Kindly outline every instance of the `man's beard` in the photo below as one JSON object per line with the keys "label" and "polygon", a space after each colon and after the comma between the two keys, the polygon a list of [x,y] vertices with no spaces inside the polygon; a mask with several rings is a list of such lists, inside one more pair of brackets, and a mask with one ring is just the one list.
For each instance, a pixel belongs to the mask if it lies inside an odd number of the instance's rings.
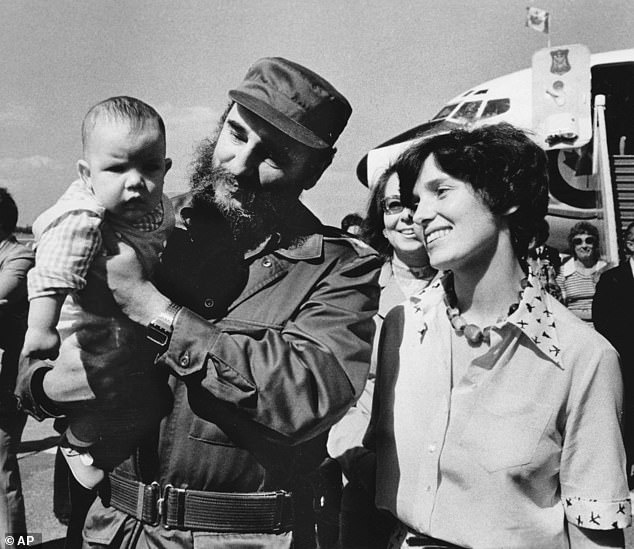
{"label": "man's beard", "polygon": [[[216,134],[199,145],[191,177],[192,205],[195,208],[219,213],[228,224],[234,240],[244,250],[254,249],[269,236],[277,232],[284,233],[284,215],[288,215],[290,208],[298,201],[295,194],[278,190],[269,191],[239,183],[235,176],[222,167],[214,166],[213,155],[218,138]],[[235,198],[232,189],[239,189],[235,193],[240,199]]]}

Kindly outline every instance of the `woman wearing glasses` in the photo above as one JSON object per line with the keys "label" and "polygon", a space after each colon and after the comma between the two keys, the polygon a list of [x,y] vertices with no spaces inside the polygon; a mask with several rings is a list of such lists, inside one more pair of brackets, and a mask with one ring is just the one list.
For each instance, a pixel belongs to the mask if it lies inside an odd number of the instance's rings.
{"label": "woman wearing glasses", "polygon": [[383,324],[378,353],[376,384],[371,424],[363,443],[376,451],[376,503],[401,521],[388,545],[392,549],[422,548],[537,549],[623,548],[623,529],[632,522],[620,426],[622,386],[617,353],[602,336],[581,322],[540,286],[538,277],[530,276],[526,264],[527,248],[546,215],[548,199],[547,160],[543,151],[523,132],[505,123],[468,130],[454,130],[428,138],[407,150],[395,163],[403,201],[414,209],[414,223],[423,236],[431,265],[446,273],[420,293],[389,312]]}
{"label": "woman wearing glasses", "polygon": [[328,446],[330,455],[338,460],[348,482],[344,488],[341,517],[341,549],[385,547],[389,530],[385,517],[377,512],[374,505],[374,481],[373,456],[360,446],[370,418],[376,368],[376,351],[381,325],[388,311],[408,298],[424,289],[436,275],[436,270],[430,267],[428,257],[421,239],[414,229],[411,210],[403,206],[400,196],[399,181],[394,169],[390,167],[383,173],[372,190],[363,234],[364,240],[381,254],[385,261],[379,279],[381,291],[378,311],[375,320],[377,326],[369,380],[359,401],[331,431]]}
{"label": "woman wearing glasses", "polygon": [[570,260],[563,264],[557,282],[562,291],[564,302],[568,309],[581,319],[589,323],[592,323],[592,302],[595,292],[595,288],[601,273],[606,269],[607,263],[600,259],[599,236],[598,228],[587,222],[579,222],[572,227],[568,237],[569,250],[572,256]]}

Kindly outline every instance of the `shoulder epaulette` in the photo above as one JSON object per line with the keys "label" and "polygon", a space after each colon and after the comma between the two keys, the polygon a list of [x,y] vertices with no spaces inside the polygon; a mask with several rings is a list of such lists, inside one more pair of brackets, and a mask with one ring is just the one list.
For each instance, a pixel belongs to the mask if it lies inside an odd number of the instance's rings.
{"label": "shoulder epaulette", "polygon": [[323,234],[324,240],[345,243],[355,250],[356,253],[361,257],[376,255],[378,255],[377,251],[363,241],[335,227],[328,226],[324,226]]}

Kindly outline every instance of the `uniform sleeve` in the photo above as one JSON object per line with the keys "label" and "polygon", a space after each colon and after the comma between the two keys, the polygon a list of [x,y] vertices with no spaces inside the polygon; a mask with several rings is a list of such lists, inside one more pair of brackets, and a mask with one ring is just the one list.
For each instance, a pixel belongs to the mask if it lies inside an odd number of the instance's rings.
{"label": "uniform sleeve", "polygon": [[351,252],[334,264],[311,288],[296,314],[281,328],[259,329],[251,333],[223,332],[185,308],[179,313],[168,350],[159,360],[188,381],[190,405],[197,414],[218,424],[226,431],[235,432],[236,422],[247,421],[239,430],[242,434],[251,433],[245,443],[251,445],[255,437],[291,446],[311,439],[324,432],[341,417],[360,395],[368,374],[374,324],[373,317],[378,307],[378,258],[374,255],[360,256]]}
{"label": "uniform sleeve", "polygon": [[102,241],[100,230],[101,219],[97,214],[84,210],[71,212],[52,223],[43,233],[36,246],[36,265],[29,273],[28,278],[29,299],[85,288],[86,283],[86,274],[96,254],[101,247]]}
{"label": "uniform sleeve", "polygon": [[625,471],[625,456],[621,428],[623,388],[617,353],[605,343],[595,351],[587,351],[581,359],[588,363],[569,366],[580,370],[578,375],[574,372],[567,410],[562,451],[560,476],[562,501],[567,520],[581,528],[603,530],[628,527],[631,523],[631,509]]}

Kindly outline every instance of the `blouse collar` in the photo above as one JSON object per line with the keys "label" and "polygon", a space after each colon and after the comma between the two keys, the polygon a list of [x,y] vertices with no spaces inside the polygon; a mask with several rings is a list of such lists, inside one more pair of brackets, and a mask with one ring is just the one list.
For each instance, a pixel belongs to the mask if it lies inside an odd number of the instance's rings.
{"label": "blouse collar", "polygon": [[[561,347],[556,327],[556,321],[551,307],[555,301],[540,285],[539,278],[529,274],[526,287],[522,293],[519,305],[516,311],[507,318],[500,321],[494,325],[494,330],[503,330],[505,326],[513,325],[526,335],[535,349],[558,366],[563,369],[561,358]],[[408,302],[413,311],[415,320],[419,325],[418,329],[422,334],[427,328],[427,313],[436,306],[443,306],[444,285],[451,284],[452,273],[446,273],[420,293],[409,298]]]}

